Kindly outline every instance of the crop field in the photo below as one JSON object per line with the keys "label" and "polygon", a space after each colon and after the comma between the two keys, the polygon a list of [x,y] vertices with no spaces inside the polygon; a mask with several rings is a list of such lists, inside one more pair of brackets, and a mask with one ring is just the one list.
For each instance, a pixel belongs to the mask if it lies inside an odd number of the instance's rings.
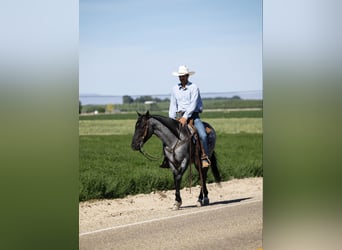
{"label": "crop field", "polygon": [[[173,178],[171,170],[159,168],[162,158],[162,142],[154,135],[146,144],[144,148],[149,154],[160,157],[160,161],[150,161],[138,152],[131,149],[131,142],[137,117],[136,113],[122,114],[80,116],[79,125],[79,201],[92,199],[111,198],[120,198],[130,194],[149,193],[155,190],[162,190],[173,189]],[[262,164],[262,111],[241,111],[229,112],[221,111],[209,112],[202,116],[202,120],[208,122],[215,128],[217,135],[216,150],[220,172],[223,180],[263,175]],[[197,171],[192,166],[192,186],[199,184]],[[182,187],[189,185],[189,170],[183,176]],[[214,178],[209,171],[208,182],[213,182]]]}

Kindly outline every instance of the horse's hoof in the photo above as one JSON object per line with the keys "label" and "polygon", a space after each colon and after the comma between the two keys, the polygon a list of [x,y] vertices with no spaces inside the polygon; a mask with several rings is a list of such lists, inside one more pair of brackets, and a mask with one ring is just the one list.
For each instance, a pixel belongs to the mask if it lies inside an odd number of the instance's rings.
{"label": "horse's hoof", "polygon": [[175,210],[179,210],[179,209],[182,204],[182,202],[175,201],[175,202],[173,206],[172,210],[177,211]]}
{"label": "horse's hoof", "polygon": [[197,208],[198,207],[209,205],[209,198],[205,197],[204,196],[203,200],[199,199],[198,200],[196,204]]}
{"label": "horse's hoof", "polygon": [[201,207],[202,205],[202,200],[199,199],[196,204],[197,207]]}

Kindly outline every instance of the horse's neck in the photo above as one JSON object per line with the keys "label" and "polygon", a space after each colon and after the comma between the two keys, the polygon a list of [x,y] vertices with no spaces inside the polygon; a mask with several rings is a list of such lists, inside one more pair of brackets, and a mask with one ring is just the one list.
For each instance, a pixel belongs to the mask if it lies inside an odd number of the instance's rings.
{"label": "horse's neck", "polygon": [[151,119],[149,120],[151,124],[151,125],[154,129],[153,128],[153,133],[162,141],[164,145],[171,147],[176,143],[178,139],[166,126],[156,119]]}

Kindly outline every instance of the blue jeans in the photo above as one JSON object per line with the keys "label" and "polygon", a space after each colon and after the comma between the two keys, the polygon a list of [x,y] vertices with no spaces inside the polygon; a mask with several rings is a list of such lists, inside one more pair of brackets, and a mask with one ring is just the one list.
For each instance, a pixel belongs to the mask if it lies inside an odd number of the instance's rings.
{"label": "blue jeans", "polygon": [[197,114],[192,116],[194,120],[194,125],[196,128],[203,146],[205,154],[209,157],[209,153],[207,141],[207,136],[205,128],[201,120]]}

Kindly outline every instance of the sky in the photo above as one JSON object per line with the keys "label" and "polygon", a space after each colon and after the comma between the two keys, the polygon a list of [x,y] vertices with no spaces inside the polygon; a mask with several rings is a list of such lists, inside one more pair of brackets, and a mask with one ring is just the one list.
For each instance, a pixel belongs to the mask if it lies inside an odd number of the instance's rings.
{"label": "sky", "polygon": [[177,77],[173,76],[172,72],[177,71],[180,65],[184,65],[196,73],[188,79],[197,85],[202,93],[249,91],[262,90],[262,0],[175,0],[171,1],[149,0],[80,0],[79,27],[79,94],[120,95],[157,95],[170,93],[173,86],[179,82]]}

